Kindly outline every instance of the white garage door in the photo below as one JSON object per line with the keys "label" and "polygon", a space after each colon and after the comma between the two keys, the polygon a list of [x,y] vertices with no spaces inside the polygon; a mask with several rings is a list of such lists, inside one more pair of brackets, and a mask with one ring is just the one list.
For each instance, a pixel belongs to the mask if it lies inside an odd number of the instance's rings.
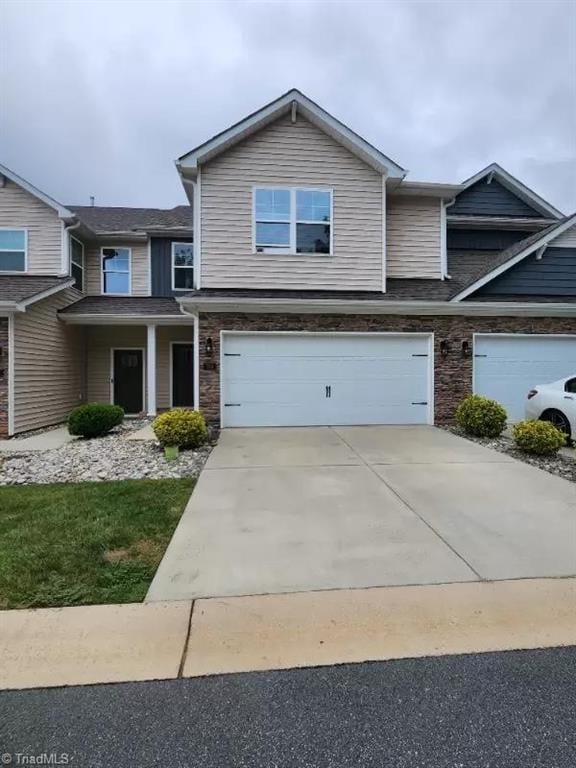
{"label": "white garage door", "polygon": [[430,338],[426,335],[383,335],[279,334],[271,333],[249,334],[225,334],[223,339],[222,386],[222,422],[224,426],[288,426],[364,424],[419,424],[431,422],[430,385]]}
{"label": "white garage door", "polygon": [[510,421],[517,421],[524,418],[524,409],[527,392],[537,384],[543,384],[576,374],[576,337],[542,336],[478,335],[475,340],[474,375],[474,392],[498,400],[506,408]]}

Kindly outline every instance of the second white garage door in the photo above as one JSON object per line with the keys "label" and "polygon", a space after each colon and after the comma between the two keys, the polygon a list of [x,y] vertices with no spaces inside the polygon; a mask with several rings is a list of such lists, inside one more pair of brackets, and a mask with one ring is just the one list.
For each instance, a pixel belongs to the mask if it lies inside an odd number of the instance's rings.
{"label": "second white garage door", "polygon": [[475,339],[474,378],[474,392],[498,400],[506,409],[510,421],[518,421],[524,418],[524,408],[528,391],[536,385],[552,382],[568,376],[576,375],[576,337],[565,336],[511,335],[477,335]]}
{"label": "second white garage door", "polygon": [[288,334],[266,333],[246,334],[224,333],[222,344],[222,426],[301,426],[324,425],[409,424],[432,423],[431,381],[431,336],[418,334],[396,335],[364,334]]}

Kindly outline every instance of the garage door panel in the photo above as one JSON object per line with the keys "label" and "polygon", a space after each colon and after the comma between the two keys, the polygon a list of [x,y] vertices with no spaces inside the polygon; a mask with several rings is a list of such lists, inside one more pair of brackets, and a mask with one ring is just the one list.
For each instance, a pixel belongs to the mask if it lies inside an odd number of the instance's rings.
{"label": "garage door panel", "polygon": [[474,382],[474,392],[495,399],[505,407],[510,421],[517,421],[523,419],[527,392],[536,385],[547,383],[576,374],[576,338],[571,337],[511,336],[478,336],[475,341]]}
{"label": "garage door panel", "polygon": [[429,380],[428,337],[406,335],[389,337],[376,336],[293,335],[225,335],[222,379],[223,401],[223,423],[227,426],[263,426],[427,423]]}

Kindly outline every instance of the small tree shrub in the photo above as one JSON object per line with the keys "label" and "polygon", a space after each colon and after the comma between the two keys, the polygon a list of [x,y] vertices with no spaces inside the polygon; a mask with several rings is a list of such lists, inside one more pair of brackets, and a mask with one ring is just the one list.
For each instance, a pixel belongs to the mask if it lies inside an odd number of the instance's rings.
{"label": "small tree shrub", "polygon": [[515,442],[518,448],[527,453],[544,456],[556,454],[561,447],[566,443],[566,435],[549,422],[533,420],[526,420],[516,424],[513,429],[513,434]]}
{"label": "small tree shrub", "polygon": [[463,400],[456,410],[456,419],[459,426],[468,434],[479,437],[495,438],[501,435],[506,426],[507,414],[505,409],[496,401],[477,395],[470,395]]}
{"label": "small tree shrub", "polygon": [[94,403],[90,403],[76,408],[71,412],[68,418],[68,429],[70,434],[87,438],[91,438],[103,436],[122,423],[124,416],[124,411],[120,406],[108,404]]}
{"label": "small tree shrub", "polygon": [[162,446],[176,446],[180,448],[196,448],[208,440],[208,429],[204,417],[200,412],[183,408],[176,408],[158,415],[152,425],[155,435]]}

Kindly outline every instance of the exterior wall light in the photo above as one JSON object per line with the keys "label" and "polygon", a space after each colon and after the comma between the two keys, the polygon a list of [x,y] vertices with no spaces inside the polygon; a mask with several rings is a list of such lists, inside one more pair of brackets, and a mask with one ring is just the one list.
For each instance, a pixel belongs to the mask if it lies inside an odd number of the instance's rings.
{"label": "exterior wall light", "polygon": [[213,346],[213,342],[211,337],[206,338],[205,347],[205,352],[207,356],[211,357],[213,354],[214,349]]}
{"label": "exterior wall light", "polygon": [[463,358],[467,358],[471,357],[471,347],[469,341],[465,340],[464,340],[461,345],[461,350],[462,356]]}
{"label": "exterior wall light", "polygon": [[440,342],[440,353],[443,358],[447,357],[450,351],[450,346],[449,341],[445,339]]}

